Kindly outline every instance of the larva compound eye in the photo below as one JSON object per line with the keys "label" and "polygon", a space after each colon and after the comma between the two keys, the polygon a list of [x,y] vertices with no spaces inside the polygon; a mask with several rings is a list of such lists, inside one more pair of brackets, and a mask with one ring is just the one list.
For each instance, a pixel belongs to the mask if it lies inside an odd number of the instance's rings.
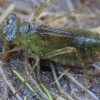
{"label": "larva compound eye", "polygon": [[11,14],[8,18],[4,26],[3,30],[3,34],[4,34],[7,41],[12,41],[15,37],[16,39],[16,35],[18,32],[19,25],[20,23],[19,19],[15,14]]}
{"label": "larva compound eye", "polygon": [[24,22],[19,28],[19,33],[23,35],[24,36],[32,34],[37,32],[37,27],[34,23],[30,23]]}

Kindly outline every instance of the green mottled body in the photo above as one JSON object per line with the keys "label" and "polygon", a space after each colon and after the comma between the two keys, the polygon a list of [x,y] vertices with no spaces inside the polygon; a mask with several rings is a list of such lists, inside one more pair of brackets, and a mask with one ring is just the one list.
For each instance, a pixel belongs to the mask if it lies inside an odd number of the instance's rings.
{"label": "green mottled body", "polygon": [[[9,22],[11,20],[16,23],[6,23],[6,25],[4,27],[3,32],[5,35],[7,42],[11,42],[12,43],[17,44],[24,47],[28,50],[30,49],[30,52],[32,52],[36,54],[42,59],[48,59],[45,55],[50,52],[67,47],[72,47],[76,48],[76,49],[79,53],[81,58],[84,62],[86,64],[93,63],[95,59],[99,56],[100,50],[100,40],[99,36],[97,36],[93,33],[92,32],[79,29],[66,29],[65,31],[61,30],[51,29],[53,28],[42,27],[38,27],[32,23],[24,23],[20,25],[19,22],[18,17],[17,19],[16,15],[12,14],[13,16],[14,17],[10,16],[8,19]],[[79,66],[79,62],[74,52],[71,53],[63,54],[62,54],[55,56],[54,56],[50,58],[49,59],[60,63],[65,65],[66,64],[72,66]],[[11,26],[16,30],[13,38],[13,32],[12,34],[10,33],[14,31],[9,31],[9,30]],[[12,38],[9,37],[12,36]]]}

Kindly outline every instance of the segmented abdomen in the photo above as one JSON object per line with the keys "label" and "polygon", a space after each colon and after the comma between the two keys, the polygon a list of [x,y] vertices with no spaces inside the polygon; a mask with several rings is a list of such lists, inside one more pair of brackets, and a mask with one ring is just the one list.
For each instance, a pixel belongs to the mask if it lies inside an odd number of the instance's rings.
{"label": "segmented abdomen", "polygon": [[[94,61],[99,55],[98,53],[100,53],[100,42],[99,38],[95,37],[94,35],[90,34],[86,35],[88,34],[84,35],[86,34],[79,34],[75,37],[77,41],[75,45],[71,46],[75,48],[76,48],[76,49],[84,63],[87,64],[93,63]],[[58,62],[65,65],[66,64],[72,66],[79,66],[80,64],[77,57],[76,56],[74,52],[67,54],[62,54],[51,58],[51,60],[56,61],[54,62]]]}

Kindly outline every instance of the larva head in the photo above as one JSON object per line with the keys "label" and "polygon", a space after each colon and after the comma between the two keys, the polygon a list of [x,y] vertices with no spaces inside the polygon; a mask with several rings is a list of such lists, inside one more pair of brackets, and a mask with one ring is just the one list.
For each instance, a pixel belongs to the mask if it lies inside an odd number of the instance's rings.
{"label": "larva head", "polygon": [[5,37],[5,38],[7,41],[11,41],[16,38],[16,34],[17,35],[20,22],[18,17],[14,14],[11,14],[8,18],[3,28],[3,33]]}

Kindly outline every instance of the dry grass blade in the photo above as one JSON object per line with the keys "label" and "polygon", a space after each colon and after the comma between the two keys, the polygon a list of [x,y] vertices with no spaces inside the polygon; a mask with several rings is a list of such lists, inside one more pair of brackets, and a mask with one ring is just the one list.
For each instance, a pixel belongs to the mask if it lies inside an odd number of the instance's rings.
{"label": "dry grass blade", "polygon": [[[39,83],[31,76],[33,75],[30,75],[30,79],[32,83],[33,85],[34,83],[34,85],[38,90],[41,94],[41,97],[45,98],[47,100],[48,100],[48,99],[47,95],[43,92],[39,85]],[[25,70],[28,76],[29,73],[28,70],[29,67],[31,70],[31,67],[29,63],[28,66],[25,66]],[[28,67],[28,68],[27,69],[27,67]]]}
{"label": "dry grass blade", "polygon": [[[79,86],[83,89],[85,90],[85,87],[80,83],[73,77],[72,78],[71,74],[66,74],[68,78],[69,78]],[[99,98],[93,93],[89,90],[86,91],[96,100],[99,100]]]}
{"label": "dry grass blade", "polygon": [[55,83],[62,78],[63,75],[71,69],[67,69],[69,70],[64,71],[60,76],[55,82],[51,83],[51,85]]}
{"label": "dry grass blade", "polygon": [[100,27],[95,27],[97,28],[88,29],[93,32],[98,33],[100,34]]}
{"label": "dry grass blade", "polygon": [[57,99],[55,100],[67,100],[57,94],[55,94],[55,93],[51,91],[50,93]]}
{"label": "dry grass blade", "polygon": [[82,7],[77,10],[72,11],[68,13],[63,14],[59,16],[46,21],[44,21],[43,25],[48,25],[52,22],[60,19],[61,18],[66,17],[66,18],[70,17],[74,17],[78,15],[76,14],[79,14],[86,6],[90,4],[91,1],[92,3],[92,0],[89,0],[85,2],[82,6]]}
{"label": "dry grass blade", "polygon": [[86,88],[73,77],[72,77],[70,73],[69,74],[67,70],[67,72],[65,71],[59,76],[61,77],[63,75],[68,75],[66,76],[74,82],[80,87],[84,90],[86,90],[86,92],[88,92],[95,100],[99,100],[99,98],[89,90]]}
{"label": "dry grass blade", "polygon": [[[35,94],[38,99],[38,100],[42,100],[37,93],[31,86],[29,86],[31,85],[26,82],[25,84],[32,93]],[[13,70],[13,73],[23,82],[26,80],[19,74],[21,73],[19,73],[15,70]]]}
{"label": "dry grass blade", "polygon": [[[37,22],[39,19],[40,15],[43,11],[43,9],[44,11],[49,4],[50,4],[51,0],[48,0],[44,2],[40,7],[35,9],[35,13],[30,16],[29,21],[30,22],[31,22],[33,18],[33,21],[35,23],[37,23]],[[33,16],[34,16],[35,17],[33,17]]]}
{"label": "dry grass blade", "polygon": [[[75,18],[78,23],[80,28],[83,28],[82,24],[79,17],[80,17],[79,14],[75,16]],[[67,4],[71,11],[75,8],[74,7],[71,1],[70,0],[66,0]]]}
{"label": "dry grass blade", "polygon": [[69,99],[67,100],[74,100],[71,96],[62,89],[58,80],[57,79],[56,73],[54,67],[52,63],[51,62],[51,67],[54,78],[59,89],[62,94],[65,94],[63,95]]}
{"label": "dry grass blade", "polygon": [[[3,73],[2,65],[2,61],[0,61],[0,71],[6,83],[12,92],[13,94],[17,93],[16,92],[14,88],[10,82],[11,81],[7,80],[7,78],[4,72]],[[18,95],[20,94],[17,94],[15,95],[17,99],[18,97],[18,100],[24,100]]]}
{"label": "dry grass blade", "polygon": [[14,11],[15,7],[16,6],[12,4],[12,5],[9,6],[0,17],[0,23],[1,25],[3,21],[4,22],[5,19]]}

